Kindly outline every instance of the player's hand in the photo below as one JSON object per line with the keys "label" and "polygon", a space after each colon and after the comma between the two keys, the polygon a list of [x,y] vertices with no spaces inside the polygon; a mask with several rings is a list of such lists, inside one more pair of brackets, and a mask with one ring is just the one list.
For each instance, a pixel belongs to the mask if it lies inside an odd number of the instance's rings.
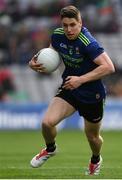
{"label": "player's hand", "polygon": [[80,77],[78,76],[69,76],[64,80],[66,80],[63,86],[63,88],[71,90],[78,88],[78,87],[82,85],[81,84]]}
{"label": "player's hand", "polygon": [[29,67],[33,70],[37,72],[40,72],[45,73],[45,66],[44,68],[43,64],[41,64],[37,63],[37,57],[35,56],[33,56],[31,60],[29,62]]}

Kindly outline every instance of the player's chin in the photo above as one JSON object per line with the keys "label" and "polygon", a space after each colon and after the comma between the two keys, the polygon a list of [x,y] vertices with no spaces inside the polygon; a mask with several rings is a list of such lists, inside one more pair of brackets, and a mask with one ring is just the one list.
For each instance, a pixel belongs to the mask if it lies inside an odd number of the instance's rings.
{"label": "player's chin", "polygon": [[67,38],[70,40],[74,40],[75,39],[74,35],[67,35]]}

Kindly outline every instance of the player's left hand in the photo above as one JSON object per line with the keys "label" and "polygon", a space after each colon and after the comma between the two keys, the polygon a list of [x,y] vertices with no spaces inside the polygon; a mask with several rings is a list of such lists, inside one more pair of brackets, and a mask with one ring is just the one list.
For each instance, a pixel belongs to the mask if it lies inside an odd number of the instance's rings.
{"label": "player's left hand", "polygon": [[63,88],[71,90],[78,88],[81,84],[80,77],[78,76],[69,76],[64,80],[66,80],[63,86]]}
{"label": "player's left hand", "polygon": [[29,67],[33,70],[37,72],[45,73],[45,66],[44,68],[43,64],[41,64],[37,63],[37,56],[35,56],[37,55],[33,56],[31,60],[29,62]]}

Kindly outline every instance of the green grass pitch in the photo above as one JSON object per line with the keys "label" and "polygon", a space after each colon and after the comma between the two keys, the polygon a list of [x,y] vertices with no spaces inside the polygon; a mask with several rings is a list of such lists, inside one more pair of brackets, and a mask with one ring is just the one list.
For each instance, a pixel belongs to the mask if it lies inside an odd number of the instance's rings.
{"label": "green grass pitch", "polygon": [[89,159],[91,154],[86,138],[83,131],[78,130],[74,130],[70,131],[63,130],[58,133],[57,137],[58,151],[57,155],[49,159],[49,161],[40,168],[36,168],[34,169],[30,167],[30,161],[33,156],[43,147],[44,143],[41,133],[41,131],[1,131],[0,134],[0,179],[121,179],[122,177],[122,131],[102,131],[102,135],[104,139],[104,144],[102,149],[103,163],[100,175],[96,176],[84,176],[84,172],[88,164]]}

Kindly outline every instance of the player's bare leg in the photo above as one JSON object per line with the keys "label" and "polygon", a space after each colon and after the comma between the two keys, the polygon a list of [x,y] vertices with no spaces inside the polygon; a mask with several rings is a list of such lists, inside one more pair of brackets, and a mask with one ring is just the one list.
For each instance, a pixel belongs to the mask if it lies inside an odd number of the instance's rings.
{"label": "player's bare leg", "polygon": [[62,120],[70,115],[75,112],[75,110],[73,106],[72,106],[61,98],[57,97],[55,97],[50,104],[44,118],[42,122],[42,129],[43,137],[44,137],[47,148],[43,149],[42,150],[40,153],[35,156],[34,157],[31,161],[31,166],[34,167],[38,167],[45,163],[47,160],[47,159],[56,154],[56,150],[55,139],[57,133],[56,128],[55,126]]}
{"label": "player's bare leg", "polygon": [[56,131],[56,127],[55,127],[60,121],[69,116],[75,111],[74,107],[73,107],[68,103],[62,99],[58,97],[55,97],[49,106],[46,114],[42,123],[42,131],[46,144],[50,143],[54,141],[57,133]]}
{"label": "player's bare leg", "polygon": [[100,156],[102,144],[103,144],[103,139],[100,134],[100,132],[101,122],[96,123],[92,123],[86,120],[85,121],[85,130],[86,136],[87,138],[92,151],[92,154],[91,161],[90,161],[87,173],[92,175],[95,174],[95,175],[99,174],[100,168],[102,161],[102,157]]}

